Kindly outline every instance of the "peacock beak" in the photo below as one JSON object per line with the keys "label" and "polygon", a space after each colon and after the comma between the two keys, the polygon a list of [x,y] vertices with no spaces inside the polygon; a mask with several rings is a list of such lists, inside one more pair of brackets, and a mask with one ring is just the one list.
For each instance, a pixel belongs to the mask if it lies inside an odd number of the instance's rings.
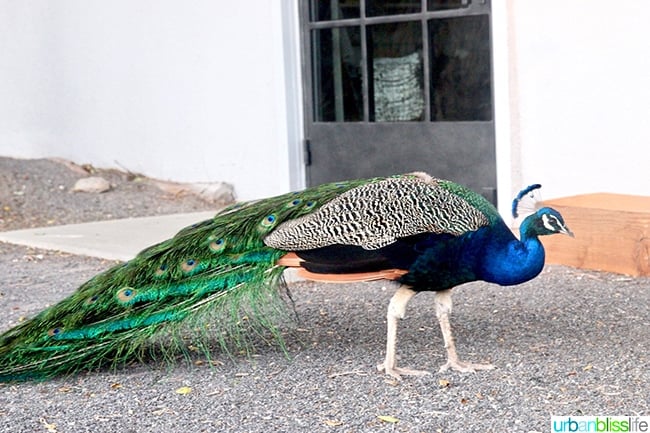
{"label": "peacock beak", "polygon": [[563,226],[560,231],[560,233],[565,234],[573,238],[575,238],[575,236],[573,232],[565,226]]}

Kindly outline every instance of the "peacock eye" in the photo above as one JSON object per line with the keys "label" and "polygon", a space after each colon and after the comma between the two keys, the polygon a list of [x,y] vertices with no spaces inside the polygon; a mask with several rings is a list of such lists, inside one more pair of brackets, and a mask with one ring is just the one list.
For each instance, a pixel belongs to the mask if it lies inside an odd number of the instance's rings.
{"label": "peacock eye", "polygon": [[124,287],[117,292],[116,296],[120,302],[128,302],[132,300],[136,294],[136,290],[130,287]]}
{"label": "peacock eye", "polygon": [[90,305],[96,302],[99,298],[99,296],[98,295],[94,295],[86,299],[85,304],[86,305]]}
{"label": "peacock eye", "polygon": [[212,240],[209,244],[209,248],[214,252],[218,252],[222,251],[225,247],[225,240],[222,238],[218,238],[220,239]]}
{"label": "peacock eye", "polygon": [[53,328],[48,331],[48,336],[53,337],[54,337],[62,333],[63,329],[58,327],[54,328]]}
{"label": "peacock eye", "polygon": [[264,218],[261,224],[262,226],[266,228],[270,227],[274,225],[276,221],[276,217],[274,214],[270,214]]}
{"label": "peacock eye", "polygon": [[191,259],[190,259],[185,262],[185,267],[190,268],[195,266],[196,262],[195,260]]}
{"label": "peacock eye", "polygon": [[194,259],[189,259],[187,260],[181,264],[181,269],[185,272],[189,272],[195,269],[199,263],[199,261]]}
{"label": "peacock eye", "polygon": [[305,203],[305,207],[310,208],[314,206],[315,204],[315,202],[313,201],[308,201]]}
{"label": "peacock eye", "polygon": [[164,263],[157,268],[154,274],[158,277],[165,275],[168,269],[168,265]]}

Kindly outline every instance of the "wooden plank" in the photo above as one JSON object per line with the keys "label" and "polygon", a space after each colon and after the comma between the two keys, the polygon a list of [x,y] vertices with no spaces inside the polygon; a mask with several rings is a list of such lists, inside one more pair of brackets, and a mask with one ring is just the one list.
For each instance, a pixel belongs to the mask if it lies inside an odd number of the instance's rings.
{"label": "wooden plank", "polygon": [[551,206],[567,206],[594,209],[646,213],[650,213],[650,196],[641,196],[620,194],[608,193],[594,193],[561,198],[553,199],[545,202],[544,205]]}
{"label": "wooden plank", "polygon": [[650,197],[603,193],[597,193],[557,199],[547,201],[543,204],[558,210],[563,216],[567,225],[575,233],[575,238],[560,236],[546,236],[542,238],[547,254],[547,263],[562,264],[580,268],[607,271],[637,276],[641,275],[650,276]]}

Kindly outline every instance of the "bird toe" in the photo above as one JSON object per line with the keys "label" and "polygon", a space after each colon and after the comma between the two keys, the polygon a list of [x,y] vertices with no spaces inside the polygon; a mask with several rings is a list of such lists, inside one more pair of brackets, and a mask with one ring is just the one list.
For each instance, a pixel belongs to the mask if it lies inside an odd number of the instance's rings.
{"label": "bird toe", "polygon": [[439,371],[444,372],[450,369],[456,371],[466,373],[473,373],[479,370],[491,370],[495,368],[493,364],[485,364],[473,363],[458,361],[454,361],[448,360],[445,364],[441,366]]}

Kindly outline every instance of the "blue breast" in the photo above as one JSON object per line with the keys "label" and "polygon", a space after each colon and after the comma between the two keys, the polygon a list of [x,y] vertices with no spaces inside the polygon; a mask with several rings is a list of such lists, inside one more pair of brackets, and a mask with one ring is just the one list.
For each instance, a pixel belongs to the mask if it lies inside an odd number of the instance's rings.
{"label": "blue breast", "polygon": [[408,267],[409,272],[401,278],[401,282],[412,286],[417,290],[427,290],[436,291],[448,289],[467,282],[482,280],[502,285],[518,284],[534,278],[544,266],[544,249],[536,237],[519,241],[504,223],[500,222],[456,237],[445,234],[438,235],[434,234],[421,235],[413,247],[413,256]]}

